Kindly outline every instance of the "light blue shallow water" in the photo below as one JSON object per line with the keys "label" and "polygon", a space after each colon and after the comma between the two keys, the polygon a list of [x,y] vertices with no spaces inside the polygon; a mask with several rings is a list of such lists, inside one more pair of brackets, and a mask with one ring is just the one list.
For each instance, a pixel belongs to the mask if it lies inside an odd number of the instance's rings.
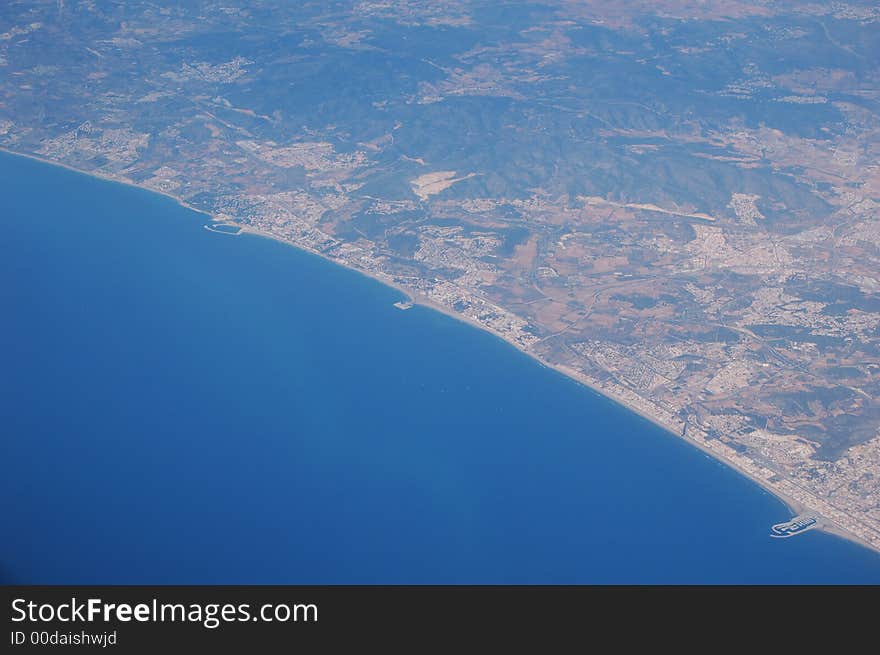
{"label": "light blue shallow water", "polygon": [[421,307],[402,312],[392,307],[399,293],[290,247],[256,237],[215,234],[202,229],[204,218],[164,198],[4,154],[0,158],[0,291],[2,355],[0,362],[0,492],[4,501],[0,535],[0,582],[37,583],[804,582],[880,582],[880,555],[816,531],[785,541],[767,537],[769,525],[789,517],[786,507],[755,485],[645,421],[523,356],[502,341]]}

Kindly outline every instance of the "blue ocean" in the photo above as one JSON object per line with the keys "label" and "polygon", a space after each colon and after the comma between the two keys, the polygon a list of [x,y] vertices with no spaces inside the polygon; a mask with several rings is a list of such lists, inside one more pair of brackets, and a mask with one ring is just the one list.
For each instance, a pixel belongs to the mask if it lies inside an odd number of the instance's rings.
{"label": "blue ocean", "polygon": [[6,154],[0,157],[0,339],[0,498],[0,583],[880,583],[880,554],[815,530],[786,541],[768,538],[769,526],[791,516],[784,505],[751,482],[626,410],[530,359],[486,333],[424,308],[397,310],[398,291],[272,240],[212,233],[203,228],[207,218],[158,195]]}

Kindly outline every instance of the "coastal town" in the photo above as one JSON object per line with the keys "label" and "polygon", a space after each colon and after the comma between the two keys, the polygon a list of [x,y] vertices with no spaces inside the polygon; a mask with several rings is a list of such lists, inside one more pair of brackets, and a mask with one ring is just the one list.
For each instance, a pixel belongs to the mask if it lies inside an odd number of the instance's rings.
{"label": "coastal town", "polygon": [[[215,43],[195,37],[235,30],[249,15],[219,11],[198,18],[146,5],[119,18],[87,7],[2,12],[7,29],[0,37],[0,148],[164,194],[210,217],[205,222],[283,241],[398,288],[410,303],[424,304],[489,331],[532,357],[615,400],[752,479],[822,528],[880,551],[880,65],[810,36],[817,21],[866,32],[880,27],[878,10],[843,4],[797,11],[743,3],[721,24],[692,25],[669,10],[664,44],[649,43],[613,9],[564,3],[556,13],[500,27],[493,39],[413,55],[417,65],[385,75],[359,62],[385,57],[380,37],[384,20],[425,29],[468,30],[467,3],[388,3],[362,3],[359,12],[332,20],[319,12],[265,37],[265,43]],[[693,89],[682,81],[700,57],[742,48],[742,61]],[[777,47],[809,52],[813,63],[837,50],[834,69],[814,64],[785,68],[761,46],[771,25]],[[321,40],[340,52],[357,85],[339,91],[310,44]],[[295,35],[298,55],[280,59],[268,55],[272,41]],[[149,45],[174,34],[182,40],[174,58],[157,56]],[[59,48],[77,52],[65,68],[40,61]],[[641,95],[624,84],[622,71],[640,81]],[[63,26],[78,23],[77,37]]]}

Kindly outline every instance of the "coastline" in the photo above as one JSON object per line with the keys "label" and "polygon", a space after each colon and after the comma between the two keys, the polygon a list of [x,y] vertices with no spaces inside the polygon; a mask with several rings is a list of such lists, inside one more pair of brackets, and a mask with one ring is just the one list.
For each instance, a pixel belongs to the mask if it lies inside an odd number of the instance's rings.
{"label": "coastline", "polygon": [[[744,477],[781,502],[794,517],[810,511],[804,503],[771,486],[768,482],[727,459],[695,440],[686,438],[658,419],[617,395],[613,395],[586,376],[563,366],[546,362],[535,354],[521,348],[506,336],[494,330],[433,301],[426,297],[369,271],[353,267],[316,251],[308,249],[277,235],[243,225],[241,232],[273,240],[319,257],[324,260],[365,276],[399,292],[412,304],[426,307],[475,328],[482,330],[503,341],[520,353],[527,356],[538,364],[588,388],[593,392],[636,414],[675,438],[697,448],[706,455]],[[880,554],[880,546],[876,546],[824,518],[815,529],[858,544]]]}
{"label": "coastline", "polygon": [[21,157],[42,163],[62,168],[75,173],[122,185],[163,196],[185,208],[203,215],[215,220],[209,212],[198,208],[167,192],[138,184],[127,179],[115,177],[99,171],[86,171],[67,164],[38,155],[16,151],[0,146],[0,152],[13,156]]}
{"label": "coastline", "polygon": [[[728,467],[757,485],[782,502],[793,516],[803,513],[809,509],[804,503],[788,495],[765,480],[694,439],[687,438],[655,416],[602,386],[587,376],[566,366],[546,362],[538,355],[522,348],[511,339],[491,328],[435,302],[423,295],[406,288],[390,279],[366,270],[349,265],[344,262],[303,246],[278,235],[240,224],[241,232],[274,240],[363,275],[399,292],[411,303],[426,307],[495,336],[539,364],[584,386],[592,391],[649,421],[678,439],[698,448],[706,455]],[[227,220],[217,218],[205,210],[197,208],[170,193],[98,171],[87,171],[38,155],[19,152],[0,146],[0,152],[63,168],[72,172],[157,194],[172,200],[178,205],[207,217],[212,221]],[[817,513],[823,519],[817,529],[858,544],[880,554],[880,546],[869,542],[833,523],[829,518]]]}

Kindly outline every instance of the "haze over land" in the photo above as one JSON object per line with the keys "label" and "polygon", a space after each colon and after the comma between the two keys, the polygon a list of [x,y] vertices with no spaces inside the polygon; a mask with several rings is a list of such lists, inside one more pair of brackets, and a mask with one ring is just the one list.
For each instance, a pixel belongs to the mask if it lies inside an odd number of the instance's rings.
{"label": "haze over land", "polygon": [[499,334],[516,346],[640,411],[861,540],[880,549],[880,223],[877,216],[880,199],[880,12],[874,3],[708,2],[512,4],[454,2],[264,3],[199,3],[161,9],[150,3],[3,3],[0,15],[0,146],[168,194],[221,220],[274,236],[380,278]]}

